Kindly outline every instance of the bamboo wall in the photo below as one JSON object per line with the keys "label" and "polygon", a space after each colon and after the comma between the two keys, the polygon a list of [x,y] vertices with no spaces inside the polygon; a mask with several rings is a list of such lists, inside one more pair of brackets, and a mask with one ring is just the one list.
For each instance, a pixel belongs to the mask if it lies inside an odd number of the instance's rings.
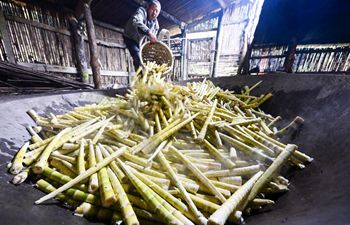
{"label": "bamboo wall", "polygon": [[288,47],[289,46],[263,46],[259,47],[253,48],[250,58],[250,70],[254,69],[256,73],[257,71],[262,72],[267,71],[265,72],[279,71],[283,70],[286,57],[287,57]]}
{"label": "bamboo wall", "polygon": [[101,42],[98,46],[99,56],[102,66],[102,70],[123,71],[128,71],[129,68],[128,61],[130,58],[129,54],[125,47],[124,41],[121,33],[113,31],[109,29],[98,26],[96,26],[96,38],[103,41],[107,43],[115,43],[120,45],[124,47],[120,47],[104,46]]}
{"label": "bamboo wall", "polygon": [[205,77],[210,76],[212,68],[212,62],[213,58],[212,51],[215,43],[213,39],[209,38],[205,39],[193,40],[189,40],[188,47],[189,48],[188,55],[188,78],[192,78]]}
{"label": "bamboo wall", "polygon": [[[38,70],[57,73],[78,79],[75,68],[76,62],[72,37],[68,19],[72,15],[70,11],[51,4],[42,2],[34,4],[28,4],[19,2],[5,1],[0,1],[0,6],[6,22],[7,31],[10,37],[11,47],[14,55],[15,63],[31,67]],[[122,34],[118,31],[95,24],[95,28],[98,47],[99,57],[102,66],[101,77],[103,86],[106,87],[114,85],[119,86],[125,86],[128,82],[128,75],[133,69],[130,57],[122,38]],[[5,52],[4,42],[2,37],[0,51],[0,60],[4,61],[8,59],[9,52]],[[89,49],[86,36],[85,38],[85,50],[87,58],[87,62],[90,62],[89,53]],[[92,77],[90,81],[92,84]]]}
{"label": "bamboo wall", "polygon": [[345,45],[317,45],[319,46],[311,45],[304,45],[298,46],[296,51],[295,58],[293,65],[293,71],[296,73],[302,72],[305,73],[316,73],[314,72],[321,73],[327,72],[334,73],[346,73],[350,74],[350,44]]}
{"label": "bamboo wall", "polygon": [[[251,43],[259,17],[264,0],[243,0],[241,1],[233,1],[228,8],[225,9],[221,21],[221,26],[219,21],[220,13],[214,14],[206,20],[193,26],[187,30],[188,35],[202,32],[204,37],[206,32],[211,38],[187,38],[187,54],[186,54],[188,78],[192,78],[216,76],[225,76],[236,75],[239,66],[242,62],[248,45]],[[216,68],[215,75],[213,68],[216,62]],[[217,52],[218,56],[215,60],[215,52]],[[215,33],[213,36],[211,32]]]}
{"label": "bamboo wall", "polygon": [[[16,61],[16,62],[31,63],[35,62],[40,63],[53,65],[74,66],[71,52],[70,37],[66,34],[70,31],[62,32],[56,32],[53,30],[68,26],[66,19],[64,17],[64,13],[62,12],[45,9],[45,5],[38,6],[22,4],[23,3],[0,2],[6,21],[12,47]],[[51,30],[44,28],[52,28]]]}
{"label": "bamboo wall", "polygon": [[201,23],[199,23],[195,25],[189,29],[188,28],[188,32],[192,33],[193,32],[200,32],[213,30],[217,29],[218,25],[218,17],[212,17],[214,18],[209,18],[209,19]]}
{"label": "bamboo wall", "polygon": [[1,40],[0,45],[0,61],[6,61],[6,52],[4,46],[3,40],[1,36],[0,37],[0,42]]}
{"label": "bamboo wall", "polygon": [[170,45],[173,55],[173,68],[170,74],[169,80],[178,81],[182,79],[182,73],[181,69],[182,65],[182,61],[183,51],[182,53],[184,40],[183,38],[176,37],[178,38],[174,38],[170,39]]}
{"label": "bamboo wall", "polygon": [[233,2],[225,11],[222,19],[222,23],[221,32],[219,38],[220,47],[219,48],[219,60],[217,68],[216,76],[225,76],[236,75],[239,66],[242,62],[244,58],[247,47],[252,41],[254,34],[259,18],[261,10],[264,0],[244,0]]}
{"label": "bamboo wall", "polygon": [[183,62],[186,63],[185,71],[187,79],[193,79],[206,77],[210,77],[212,73],[213,67],[215,47],[215,35],[217,31],[218,25],[218,17],[216,13],[213,16],[201,22],[196,23],[188,28],[187,32],[186,45],[186,60]]}
{"label": "bamboo wall", "polygon": [[170,80],[175,81],[180,81],[182,77],[181,70],[181,58],[174,58],[173,68],[171,73],[170,76]]}
{"label": "bamboo wall", "polygon": [[[331,45],[297,45],[296,48],[295,54],[293,54],[292,73],[350,73],[350,44],[333,44]],[[250,59],[250,70],[259,71],[259,73],[265,73],[279,71],[286,71],[285,62],[287,59],[289,46],[275,46],[272,45],[268,46],[256,46],[253,50]]]}

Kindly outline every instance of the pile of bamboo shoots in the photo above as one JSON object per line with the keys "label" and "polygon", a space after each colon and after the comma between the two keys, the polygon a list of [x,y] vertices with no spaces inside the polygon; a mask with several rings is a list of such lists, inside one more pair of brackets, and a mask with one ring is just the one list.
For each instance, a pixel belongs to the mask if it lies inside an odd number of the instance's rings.
{"label": "pile of bamboo shoots", "polygon": [[54,197],[74,210],[76,214],[105,221],[117,222],[122,220],[126,224],[223,224],[227,222],[238,223],[244,219],[241,215],[275,203],[266,197],[271,193],[280,193],[288,190],[289,181],[279,174],[280,168],[285,164],[303,168],[305,163],[311,162],[312,158],[298,151],[296,145],[280,143],[277,136],[301,123],[302,119],[298,117],[289,125],[281,129],[276,129],[280,116],[274,117],[261,111],[258,107],[271,97],[271,94],[252,96],[251,92],[258,84],[251,87],[246,87],[238,94],[217,87],[210,81],[195,82],[182,86],[166,82],[162,76],[163,67],[149,63],[143,72],[137,71],[128,94],[104,99],[98,104],[77,107],[62,115],[51,114],[46,117],[39,116],[35,111],[31,110],[27,113],[37,122],[37,127],[27,127],[32,137],[18,152],[9,166],[9,170],[14,176],[12,183],[21,184],[31,173],[40,175],[35,186],[48,194],[34,203],[39,204]]}

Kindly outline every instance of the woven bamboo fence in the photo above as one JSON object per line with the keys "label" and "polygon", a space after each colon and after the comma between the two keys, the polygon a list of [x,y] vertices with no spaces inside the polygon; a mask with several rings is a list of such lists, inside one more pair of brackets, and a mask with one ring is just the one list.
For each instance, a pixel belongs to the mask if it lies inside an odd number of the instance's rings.
{"label": "woven bamboo fence", "polygon": [[[49,3],[38,2],[36,3],[25,3],[9,1],[0,1],[0,7],[6,22],[6,26],[10,41],[10,45],[13,53],[16,64],[27,66],[41,71],[58,73],[71,78],[77,78],[76,62],[72,37],[68,19],[72,13],[68,10],[58,7]],[[123,86],[127,85],[129,72],[134,70],[130,61],[131,59],[123,41],[121,31],[115,30],[96,24],[95,26],[99,56],[101,64],[101,81],[104,86],[113,86],[111,85]],[[2,37],[0,47],[0,60],[4,61],[8,60],[9,52],[5,52],[4,42]],[[88,48],[87,37],[84,37],[85,41],[85,51],[88,63],[90,61]],[[91,77],[90,82],[93,82]]]}
{"label": "woven bamboo fence", "polygon": [[[323,45],[297,45],[292,58],[294,59],[292,66],[292,72],[297,73],[350,73],[350,44],[325,44]],[[250,59],[250,70],[259,71],[259,73],[265,73],[279,71],[286,71],[285,62],[288,56],[288,46],[282,46],[269,45],[265,46],[256,46],[252,51]]]}

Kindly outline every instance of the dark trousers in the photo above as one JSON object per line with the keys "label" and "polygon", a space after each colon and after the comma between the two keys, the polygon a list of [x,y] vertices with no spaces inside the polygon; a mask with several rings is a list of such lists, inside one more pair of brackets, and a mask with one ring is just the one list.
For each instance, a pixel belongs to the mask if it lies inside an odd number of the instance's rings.
{"label": "dark trousers", "polygon": [[125,44],[131,55],[133,59],[133,63],[135,68],[135,71],[139,68],[141,64],[140,55],[140,50],[139,43],[138,43],[131,39],[127,37],[123,36]]}

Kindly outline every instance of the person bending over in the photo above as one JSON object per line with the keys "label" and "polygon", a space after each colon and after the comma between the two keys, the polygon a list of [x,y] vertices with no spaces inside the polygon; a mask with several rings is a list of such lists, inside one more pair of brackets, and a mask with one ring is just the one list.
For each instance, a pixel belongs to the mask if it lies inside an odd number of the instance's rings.
{"label": "person bending over", "polygon": [[147,35],[151,43],[157,42],[157,38],[156,36],[158,32],[159,28],[159,24],[157,18],[159,14],[161,9],[161,3],[157,0],[149,0],[146,8],[140,6],[133,15],[129,19],[125,26],[123,35],[124,41],[133,59],[134,66],[136,71],[140,67],[141,63],[139,52],[140,50],[140,40]]}

